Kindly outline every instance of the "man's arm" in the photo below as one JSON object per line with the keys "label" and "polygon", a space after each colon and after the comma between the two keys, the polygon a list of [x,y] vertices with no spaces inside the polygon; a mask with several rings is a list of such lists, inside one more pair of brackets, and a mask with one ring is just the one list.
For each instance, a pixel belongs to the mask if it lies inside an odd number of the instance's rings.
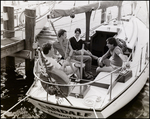
{"label": "man's arm", "polygon": [[102,61],[108,57],[109,55],[110,57],[110,50],[109,50],[101,57],[101,61]]}
{"label": "man's arm", "polygon": [[121,59],[123,62],[126,62],[128,58],[125,54],[124,56],[121,48],[116,48],[114,51]]}
{"label": "man's arm", "polygon": [[126,55],[122,55],[124,54],[118,49],[116,49],[115,52],[121,59],[123,62],[122,67],[126,69],[127,64],[130,68],[130,64],[126,61],[128,61],[128,57]]}

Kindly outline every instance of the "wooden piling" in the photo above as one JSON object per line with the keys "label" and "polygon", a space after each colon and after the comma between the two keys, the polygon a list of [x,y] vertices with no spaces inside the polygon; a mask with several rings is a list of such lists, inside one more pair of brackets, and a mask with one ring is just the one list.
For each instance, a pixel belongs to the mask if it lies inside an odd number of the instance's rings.
{"label": "wooden piling", "polygon": [[14,32],[15,34],[14,29],[14,7],[6,6],[4,6],[3,9],[4,13],[8,14],[5,16],[8,16],[8,20],[5,20],[4,18],[3,24],[4,30],[3,37],[11,38],[14,37]]}
{"label": "wooden piling", "polygon": [[90,27],[90,20],[92,11],[89,11],[85,13],[86,17],[86,41],[89,41],[89,37]]}
{"label": "wooden piling", "polygon": [[[33,52],[31,53],[34,54],[34,51],[32,47],[34,41],[35,35],[34,37],[35,32],[35,28],[36,14],[36,10],[26,9],[25,10],[25,17],[26,15],[25,20],[25,50],[29,50]],[[32,83],[34,79],[33,69],[34,65],[34,58],[32,54],[32,59],[25,59],[25,67],[26,79],[28,83]]]}
{"label": "wooden piling", "polygon": [[[3,23],[4,27],[4,32],[3,36],[4,35],[3,37],[10,38],[14,37],[14,7],[11,7],[5,6],[4,5],[3,10],[8,16],[8,20],[4,20],[4,25]],[[15,76],[15,58],[10,56],[7,56],[6,59],[6,70],[7,76],[9,81],[14,81],[16,77]]]}

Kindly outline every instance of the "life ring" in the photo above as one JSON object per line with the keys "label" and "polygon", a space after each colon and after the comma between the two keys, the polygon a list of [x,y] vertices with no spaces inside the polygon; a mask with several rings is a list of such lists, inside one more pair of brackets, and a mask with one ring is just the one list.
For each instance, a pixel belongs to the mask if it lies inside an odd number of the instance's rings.
{"label": "life ring", "polygon": [[[57,87],[53,85],[47,84],[41,81],[41,84],[42,86],[48,94],[52,95],[56,95],[60,97],[67,96],[69,95],[71,88],[72,87],[66,86],[57,86],[62,91],[63,95],[62,94],[57,92],[56,88],[54,87]],[[69,78],[68,77],[64,72],[59,69],[55,68],[53,68],[50,70],[47,71],[49,72],[52,79],[53,81],[54,79],[55,83],[60,84],[69,84],[70,82]],[[49,82],[48,77],[44,76],[41,72],[40,77],[43,81]]]}

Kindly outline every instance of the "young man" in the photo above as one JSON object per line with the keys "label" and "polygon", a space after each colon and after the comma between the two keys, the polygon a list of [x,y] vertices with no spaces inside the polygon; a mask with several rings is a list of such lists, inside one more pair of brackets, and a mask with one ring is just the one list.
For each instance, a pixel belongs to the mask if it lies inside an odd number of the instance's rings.
{"label": "young man", "polygon": [[[57,58],[57,57],[54,53],[54,51],[53,46],[49,43],[45,43],[44,45],[43,43],[42,49],[42,53],[43,53],[46,60],[48,61],[45,63],[49,66],[53,65],[55,69],[56,68],[62,70],[68,75],[74,73],[76,73],[79,78],[79,71],[77,67],[76,68],[74,63],[71,63],[69,66],[69,63],[67,61],[63,60],[59,61],[58,63]],[[71,65],[73,66],[70,66]]]}
{"label": "young man", "polygon": [[[79,62],[81,61],[81,57],[82,57],[80,53],[80,55],[76,55],[76,51],[72,49],[71,45],[70,44],[70,43],[67,38],[67,34],[66,30],[62,29],[61,28],[58,32],[58,41],[53,44],[54,49],[58,51],[62,56],[64,59],[70,59],[70,57],[75,60],[79,61]],[[91,68],[91,64],[92,60],[90,56],[87,56],[83,55],[83,61],[85,64],[85,70],[86,72],[90,72]]]}
{"label": "young man", "polygon": [[[96,70],[97,74],[100,72],[104,71],[106,72],[110,72],[118,68],[122,67],[123,63],[124,65],[127,60],[127,56],[123,55],[122,49],[118,46],[117,45],[116,39],[111,37],[106,40],[107,44],[107,46],[109,49],[103,56],[98,59],[98,62],[99,66]],[[101,67],[104,63],[105,65],[105,66],[101,68]],[[107,57],[109,56],[111,56],[108,60]]]}

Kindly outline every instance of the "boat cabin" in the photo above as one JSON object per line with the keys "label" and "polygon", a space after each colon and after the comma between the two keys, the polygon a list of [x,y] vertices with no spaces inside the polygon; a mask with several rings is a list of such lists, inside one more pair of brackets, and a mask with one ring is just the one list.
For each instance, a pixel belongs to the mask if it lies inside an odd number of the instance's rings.
{"label": "boat cabin", "polygon": [[[119,32],[119,28],[114,28],[107,26],[109,27],[105,26],[107,27],[101,27],[97,28],[93,34],[92,33],[90,44],[90,50],[92,53],[92,54],[97,56],[100,57],[107,52],[108,48],[106,45],[106,42],[107,38],[115,36],[117,33],[118,30]],[[92,62],[96,65],[96,61]]]}

